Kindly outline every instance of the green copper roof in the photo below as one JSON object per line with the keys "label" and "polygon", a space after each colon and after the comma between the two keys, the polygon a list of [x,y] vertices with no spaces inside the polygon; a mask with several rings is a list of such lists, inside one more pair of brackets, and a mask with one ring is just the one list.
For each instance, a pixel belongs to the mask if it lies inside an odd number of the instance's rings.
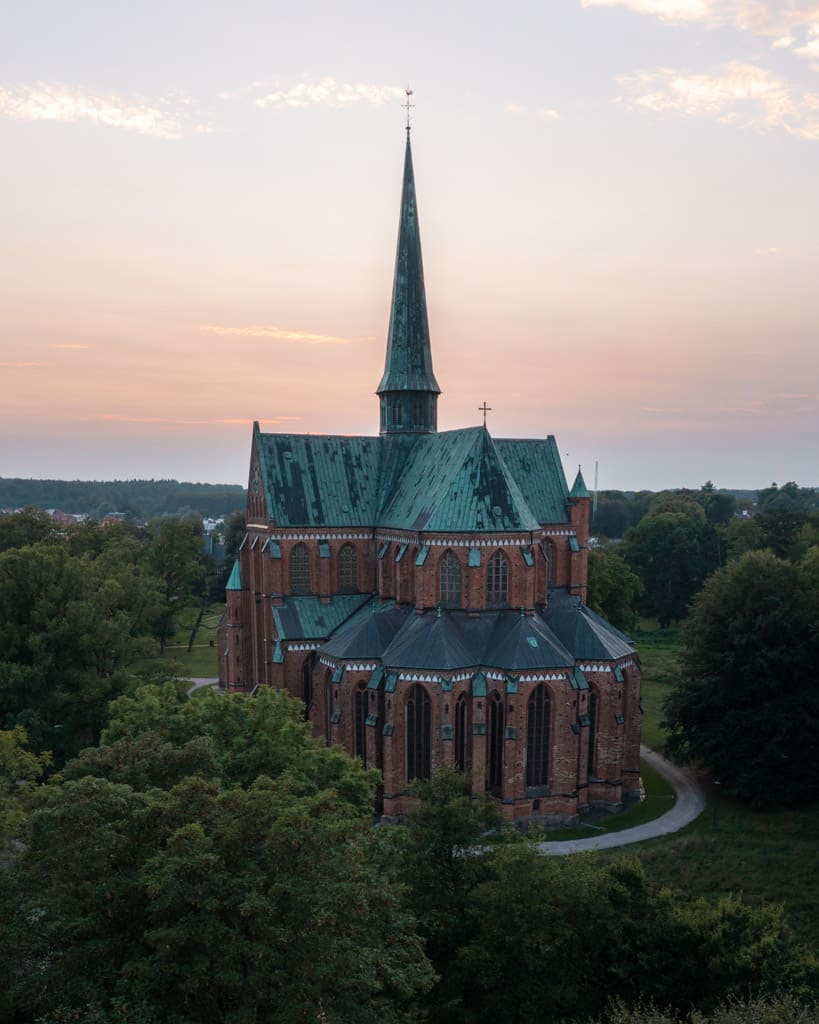
{"label": "green copper roof", "polygon": [[568,521],[567,503],[568,489],[554,436],[543,439],[496,439],[493,443],[518,485],[528,506],[541,524],[564,522]]}
{"label": "green copper roof", "polygon": [[377,390],[378,394],[397,391],[408,391],[441,393],[433,372],[423,272],[421,245],[409,133],[407,133],[399,228],[385,370]]}
{"label": "green copper roof", "polygon": [[379,526],[439,532],[526,531],[538,529],[538,521],[526,502],[519,486],[501,457],[492,439],[483,426],[419,437],[411,451],[390,502],[379,517]]}
{"label": "green copper roof", "polygon": [[241,573],[240,568],[240,564],[238,558],[234,563],[231,573],[225,588],[227,590],[237,591],[242,589]]}
{"label": "green copper roof", "polygon": [[255,433],[270,521],[279,526],[388,527],[421,531],[451,532],[532,531],[540,524],[567,522],[567,487],[554,440],[493,440],[483,426],[434,434],[405,437],[357,437]]}
{"label": "green copper roof", "polygon": [[371,600],[371,595],[336,595],[328,602],[323,602],[317,597],[309,596],[288,598],[285,604],[280,606],[273,606],[272,611],[277,633],[278,640],[307,639],[328,639],[344,623],[351,619],[361,608]]}
{"label": "green copper roof", "polygon": [[256,432],[255,438],[261,466],[266,502],[270,521],[280,526],[373,526],[375,522],[379,469],[379,438],[317,435],[267,434]]}
{"label": "green copper roof", "polygon": [[587,488],[579,466],[578,472],[571,490],[568,497],[577,499],[582,498],[589,498],[591,496]]}

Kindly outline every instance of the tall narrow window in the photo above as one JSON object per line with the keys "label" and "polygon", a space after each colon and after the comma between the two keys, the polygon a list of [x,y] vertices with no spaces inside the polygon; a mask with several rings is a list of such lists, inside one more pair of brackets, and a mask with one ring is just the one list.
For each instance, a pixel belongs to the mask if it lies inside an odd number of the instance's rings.
{"label": "tall narrow window", "polygon": [[429,778],[431,773],[430,742],[431,734],[431,708],[429,696],[421,685],[415,684],[410,690],[407,702],[406,713],[407,781]]}
{"label": "tall narrow window", "polygon": [[455,705],[454,722],[454,758],[457,768],[464,773],[470,769],[469,758],[468,735],[468,714],[466,697],[462,694]]}
{"label": "tall narrow window", "polygon": [[589,723],[587,772],[589,777],[594,776],[597,721],[597,695],[595,691],[591,690],[589,697]]}
{"label": "tall narrow window", "polygon": [[305,720],[309,720],[311,706],[313,702],[313,691],[312,668],[313,656],[309,656],[304,660],[302,675],[302,698],[304,705],[304,716]]}
{"label": "tall narrow window", "polygon": [[487,782],[489,790],[501,794],[503,786],[503,753],[504,731],[504,708],[503,701],[498,693],[494,692],[488,702],[487,710],[488,722],[487,749]]}
{"label": "tall narrow window", "polygon": [[550,701],[545,687],[540,685],[531,693],[528,703],[527,738],[526,785],[530,787],[539,787],[548,785],[549,765]]}
{"label": "tall narrow window", "polygon": [[338,588],[340,593],[355,593],[359,589],[358,566],[358,558],[356,550],[351,544],[346,544],[341,548],[338,558]]}
{"label": "tall narrow window", "polygon": [[365,768],[367,766],[366,745],[367,690],[363,685],[355,691],[354,700],[354,755],[360,758]]}
{"label": "tall narrow window", "polygon": [[487,606],[492,607],[500,607],[508,604],[508,561],[501,551],[497,551],[489,561],[487,573]]}
{"label": "tall narrow window", "polygon": [[290,582],[290,590],[292,594],[297,595],[311,594],[310,554],[305,545],[299,543],[291,552],[289,560]]}
{"label": "tall narrow window", "polygon": [[440,576],[440,600],[442,605],[446,607],[460,607],[462,599],[462,574],[460,562],[454,554],[448,550],[443,556],[439,564]]}
{"label": "tall narrow window", "polygon": [[543,540],[541,548],[546,565],[547,588],[552,586],[554,582],[553,571],[554,573],[554,549],[552,543],[548,540]]}

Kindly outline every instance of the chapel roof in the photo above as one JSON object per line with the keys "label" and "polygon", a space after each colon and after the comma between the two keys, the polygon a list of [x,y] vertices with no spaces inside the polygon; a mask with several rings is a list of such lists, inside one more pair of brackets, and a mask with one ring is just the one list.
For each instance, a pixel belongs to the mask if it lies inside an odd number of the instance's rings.
{"label": "chapel roof", "polygon": [[525,441],[492,439],[484,426],[425,435],[378,437],[255,433],[270,522],[283,527],[379,527],[431,532],[526,532],[536,530],[541,523],[567,522],[567,486],[553,437]]}
{"label": "chapel roof", "polygon": [[403,467],[397,487],[389,503],[379,516],[379,526],[438,532],[529,531],[538,529],[538,519],[528,506],[521,490],[485,427],[476,427],[422,436],[412,448]]}

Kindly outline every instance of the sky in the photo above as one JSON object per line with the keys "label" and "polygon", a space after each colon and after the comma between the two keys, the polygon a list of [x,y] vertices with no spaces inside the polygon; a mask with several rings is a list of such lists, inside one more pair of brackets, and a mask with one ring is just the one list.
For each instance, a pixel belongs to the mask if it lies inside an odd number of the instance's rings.
{"label": "sky", "polygon": [[601,488],[760,487],[775,481],[819,485],[819,6],[815,0],[460,0],[285,2],[0,0],[0,476],[72,479],[157,478],[246,484],[253,419],[268,431],[369,434],[378,432],[377,385],[383,369],[403,164],[405,88],[411,87],[413,151],[435,374],[440,385],[439,430],[479,424],[487,401],[489,430],[498,438],[556,435],[570,483],[578,464]]}

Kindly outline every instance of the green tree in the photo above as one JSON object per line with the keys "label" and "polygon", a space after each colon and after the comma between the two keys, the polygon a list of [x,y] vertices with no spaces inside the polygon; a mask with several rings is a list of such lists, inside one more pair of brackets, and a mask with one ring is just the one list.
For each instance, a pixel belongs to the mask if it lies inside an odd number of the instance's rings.
{"label": "green tree", "polygon": [[610,998],[619,997],[632,1005],[642,998],[681,1012],[696,1006],[707,1011],[726,998],[787,988],[791,984],[807,988],[817,981],[817,960],[793,945],[784,926],[781,909],[768,906],[750,907],[736,897],[712,903],[701,900],[690,901],[649,883],[637,861],[623,860],[603,867],[588,857],[543,858],[526,846],[499,851],[494,857],[492,877],[476,888],[468,908],[469,939],[453,956],[450,969],[463,1000],[453,1014],[435,1019],[487,1024],[549,1024],[601,1014]]}
{"label": "green tree", "polygon": [[6,515],[0,515],[0,552],[23,547],[53,539],[57,533],[57,525],[46,512],[39,508],[33,506],[29,506],[18,512]]}
{"label": "green tree", "polygon": [[174,517],[164,517],[150,522],[145,553],[146,563],[153,574],[161,581],[162,595],[161,609],[156,619],[156,635],[160,643],[160,652],[164,651],[169,636],[172,631],[176,610],[180,603],[201,592],[204,582],[204,570],[201,552],[202,544],[201,523],[194,519],[185,519]]}
{"label": "green tree", "polygon": [[133,1006],[149,1006],[161,1022],[197,1021],[206,1024],[236,1021],[276,1024],[321,1019],[350,1023],[405,1020],[405,1007],[431,983],[431,971],[389,864],[383,863],[383,843],[368,819],[332,790],[319,789],[317,776],[306,794],[303,778],[285,774],[274,780],[262,776],[246,789],[223,789],[215,779],[187,778],[169,790],[138,791],[106,779],[86,777],[43,788],[23,853],[1,880],[6,939],[15,952],[5,960],[9,980],[0,998],[4,1014],[22,1019],[97,1006],[110,1014],[114,998]]}
{"label": "green tree", "polygon": [[[419,804],[408,816],[407,827],[401,838],[403,844],[400,855],[409,891],[410,905],[417,918],[426,943],[427,953],[437,971],[443,971],[453,952],[467,937],[465,913],[470,895],[476,886],[488,877],[490,869],[489,858],[472,855],[485,832],[501,825],[502,818],[495,802],[485,796],[473,799],[469,778],[452,766],[445,764],[436,769],[430,780],[418,782],[412,790]],[[439,987],[430,994],[430,1006],[434,1007],[449,997]]]}
{"label": "green tree", "polygon": [[618,629],[628,631],[634,628],[639,600],[643,587],[639,577],[631,571],[626,561],[617,552],[606,550],[592,550],[589,554],[587,603],[594,611],[603,616]]}
{"label": "green tree", "polygon": [[107,717],[108,701],[135,685],[130,666],[152,646],[146,637],[160,601],[157,582],[131,560],[131,549],[121,550],[112,543],[95,558],[71,556],[64,544],[43,543],[0,553],[0,723],[11,729],[18,723],[26,728],[33,751],[51,750],[58,766],[83,747],[96,742]]}
{"label": "green tree", "polygon": [[21,725],[9,730],[0,730],[0,858],[8,840],[19,835],[26,819],[26,810],[31,797],[34,783],[41,778],[51,762],[50,752],[36,754],[28,748],[28,737]]}
{"label": "green tree", "polygon": [[133,696],[124,695],[111,704],[109,725],[102,737],[103,748],[151,732],[177,749],[206,736],[221,780],[226,785],[249,787],[261,774],[275,778],[287,772],[294,780],[301,779],[306,791],[332,788],[342,799],[364,814],[372,810],[371,789],[377,779],[377,773],[364,771],[337,746],[326,747],[313,740],[309,724],[303,720],[303,706],[282,691],[263,686],[254,697],[243,694],[222,694],[212,691],[189,700],[172,683],[161,686],[141,686]]}
{"label": "green tree", "polygon": [[758,805],[816,800],[819,796],[815,767],[819,759],[819,689],[812,684],[819,651],[819,634],[816,629],[819,588],[813,553],[800,567],[776,558],[770,551],[748,553],[714,574],[694,601],[686,627],[682,679],[665,704],[667,724],[670,729],[669,750],[681,758],[704,765],[720,780],[725,791]]}
{"label": "green tree", "polygon": [[708,575],[721,564],[722,556],[720,538],[715,527],[705,519],[700,507],[691,502],[700,515],[692,515],[682,511],[664,512],[648,515],[627,534],[622,546],[622,553],[629,566],[639,577],[643,585],[642,609],[646,614],[655,615],[663,628],[686,616],[691,598],[698,592]]}

